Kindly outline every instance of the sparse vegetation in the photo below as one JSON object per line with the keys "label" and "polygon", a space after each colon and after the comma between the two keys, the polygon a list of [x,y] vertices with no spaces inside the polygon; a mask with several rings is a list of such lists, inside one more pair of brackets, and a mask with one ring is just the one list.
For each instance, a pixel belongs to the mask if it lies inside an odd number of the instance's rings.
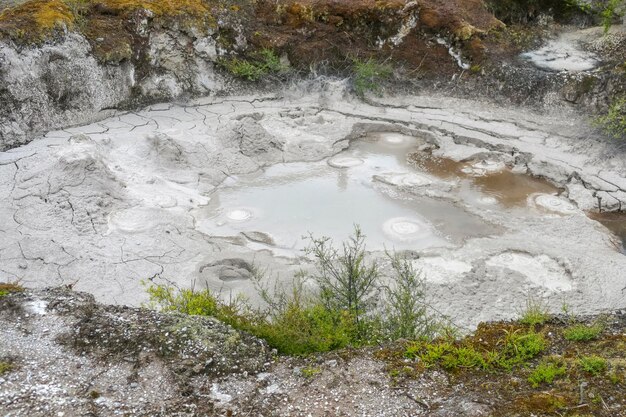
{"label": "sparse vegetation", "polygon": [[594,120],[594,124],[602,129],[605,134],[616,139],[626,140],[626,95],[613,100],[606,114],[598,117]]}
{"label": "sparse vegetation", "polygon": [[14,369],[14,365],[12,363],[4,361],[0,361],[0,376],[13,370]]}
{"label": "sparse vegetation", "polygon": [[356,94],[362,97],[368,92],[380,92],[381,88],[381,83],[390,78],[393,71],[391,66],[386,63],[380,62],[373,58],[366,59],[368,60],[355,59],[353,62],[353,87]]}
{"label": "sparse vegetation", "polygon": [[[286,288],[275,283],[272,288],[268,288],[264,273],[255,268],[254,274],[257,290],[267,306],[260,308],[254,308],[242,298],[224,304],[218,295],[207,289],[198,291],[193,289],[178,290],[169,286],[150,285],[147,290],[151,300],[149,306],[165,311],[196,315],[212,316],[238,329],[246,331],[266,340],[273,347],[283,354],[304,355],[315,352],[324,352],[344,347],[366,345],[385,339],[430,337],[436,333],[438,324],[428,316],[423,300],[420,277],[409,261],[396,254],[388,253],[393,273],[390,286],[380,288],[378,280],[381,273],[379,263],[366,261],[365,237],[357,226],[354,234],[337,250],[329,239],[310,236],[310,245],[307,251],[313,258],[318,269],[311,277],[299,276],[290,287]],[[317,285],[315,290],[305,291],[304,281],[311,278]],[[373,297],[382,293],[386,294],[385,304],[380,306]],[[381,311],[387,312],[389,316],[381,315]]]}
{"label": "sparse vegetation", "polygon": [[225,59],[219,60],[220,65],[236,77],[249,81],[256,81],[270,74],[276,74],[287,70],[280,61],[280,59],[273,50],[267,49],[263,49],[258,52],[245,59],[235,58]]}
{"label": "sparse vegetation", "polygon": [[118,15],[123,18],[129,16],[138,9],[150,10],[154,19],[166,19],[177,18],[180,24],[197,27],[214,26],[215,22],[207,3],[201,0],[173,0],[169,1],[161,0],[152,1],[144,0],[32,0],[15,7],[6,9],[0,13],[0,32],[4,32],[15,39],[23,39],[31,41],[41,41],[56,31],[64,29],[73,30],[88,27],[91,18],[97,18],[101,10],[105,10],[108,15]]}
{"label": "sparse vegetation", "polygon": [[20,292],[24,290],[24,288],[20,285],[16,283],[0,283],[0,298],[1,298],[11,293],[16,292]]}
{"label": "sparse vegetation", "polygon": [[603,8],[600,13],[601,19],[605,34],[609,31],[615,19],[620,18],[624,13],[618,9],[623,6],[624,0],[608,0]]}
{"label": "sparse vegetation", "polygon": [[301,373],[302,377],[309,378],[313,377],[321,372],[320,368],[309,366],[302,368]]}
{"label": "sparse vegetation", "polygon": [[502,335],[495,342],[494,346],[490,349],[480,349],[475,346],[473,337],[467,338],[461,341],[440,340],[433,342],[413,342],[408,345],[405,352],[407,358],[418,359],[427,367],[439,365],[445,369],[452,370],[462,368],[470,368],[486,370],[495,370],[500,369],[509,370],[516,366],[524,364],[535,357],[546,348],[547,344],[543,335],[532,331],[524,332],[520,329],[514,330],[502,329]]}
{"label": "sparse vegetation", "polygon": [[596,355],[589,356],[583,356],[579,358],[578,363],[580,367],[583,371],[595,376],[603,372],[607,369],[607,361],[603,358]]}
{"label": "sparse vegetation", "polygon": [[567,371],[567,367],[564,361],[559,358],[550,358],[540,362],[528,378],[528,380],[534,388],[538,388],[543,383],[551,385],[556,378],[566,375]]}
{"label": "sparse vegetation", "polygon": [[571,325],[563,331],[563,334],[566,339],[571,341],[582,342],[590,341],[596,339],[603,332],[604,326],[600,323],[596,323],[591,325],[579,324],[575,324]]}
{"label": "sparse vegetation", "polygon": [[524,310],[521,314],[520,323],[525,324],[532,327],[543,324],[550,319],[551,316],[546,307],[539,299],[529,298],[526,302],[526,306]]}

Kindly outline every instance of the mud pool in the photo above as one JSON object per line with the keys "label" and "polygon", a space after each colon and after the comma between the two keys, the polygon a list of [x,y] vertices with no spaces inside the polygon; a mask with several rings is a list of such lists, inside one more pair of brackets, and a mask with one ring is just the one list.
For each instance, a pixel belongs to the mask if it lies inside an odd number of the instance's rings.
{"label": "mud pool", "polygon": [[564,302],[581,314],[626,307],[626,261],[621,243],[609,229],[585,214],[598,208],[599,197],[604,211],[617,211],[626,199],[626,164],[622,156],[609,152],[602,143],[588,140],[584,127],[567,115],[539,115],[472,102],[429,97],[397,97],[368,104],[344,99],[342,85],[329,85],[317,95],[295,89],[279,96],[207,98],[182,106],[171,104],[155,105],[138,112],[120,113],[96,123],[48,133],[29,144],[0,154],[0,281],[20,280],[26,286],[71,285],[75,290],[91,292],[99,301],[135,305],[147,300],[142,280],[181,286],[205,285],[224,294],[243,293],[255,299],[250,275],[254,265],[266,268],[280,280],[289,281],[298,271],[312,267],[302,253],[307,233],[344,240],[357,222],[364,230],[371,256],[384,262],[384,247],[406,251],[423,273],[430,303],[461,325],[471,326],[482,320],[514,317],[531,293],[557,312]]}
{"label": "mud pool", "polygon": [[368,249],[378,250],[386,248],[421,250],[430,247],[442,247],[461,243],[467,238],[495,234],[498,229],[459,207],[451,201],[412,194],[410,188],[430,185],[437,180],[407,164],[408,153],[415,150],[422,141],[416,137],[391,133],[367,136],[353,141],[348,150],[320,162],[277,164],[259,173],[227,180],[211,197],[210,203],[195,216],[198,220],[198,230],[211,235],[235,236],[240,233],[261,232],[268,237],[258,242],[270,248],[275,246],[274,252],[303,249],[307,242],[304,238],[310,233],[317,237],[326,236],[339,242],[352,233],[353,225],[359,225],[367,237]]}

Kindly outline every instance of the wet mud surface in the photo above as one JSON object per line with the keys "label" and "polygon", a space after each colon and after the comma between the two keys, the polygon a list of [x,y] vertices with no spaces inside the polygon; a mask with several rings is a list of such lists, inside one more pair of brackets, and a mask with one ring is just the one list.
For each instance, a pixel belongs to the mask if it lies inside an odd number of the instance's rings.
{"label": "wet mud surface", "polygon": [[471,326],[483,320],[509,318],[522,307],[529,292],[541,297],[556,311],[564,302],[583,313],[625,306],[626,260],[613,234],[584,214],[595,209],[600,195],[607,211],[626,194],[623,157],[608,154],[605,143],[579,139],[586,132],[570,118],[527,114],[518,110],[497,109],[468,102],[428,97],[398,97],[369,104],[338,99],[341,90],[334,87],[319,95],[290,91],[285,96],[208,98],[186,105],[157,105],[138,112],[122,113],[98,123],[51,132],[28,145],[0,154],[0,237],[0,279],[35,286],[67,285],[94,294],[99,301],[139,306],[146,298],[142,280],[186,286],[202,285],[227,294],[242,293],[256,299],[250,277],[253,266],[266,268],[283,281],[311,265],[301,252],[308,232],[342,241],[358,222],[368,236],[371,256],[384,258],[384,247],[407,251],[425,276],[429,301],[461,326]]}

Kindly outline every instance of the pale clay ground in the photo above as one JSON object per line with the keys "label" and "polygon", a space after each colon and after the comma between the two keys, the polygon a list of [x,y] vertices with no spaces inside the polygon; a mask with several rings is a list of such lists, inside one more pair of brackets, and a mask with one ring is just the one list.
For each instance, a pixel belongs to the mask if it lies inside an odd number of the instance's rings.
{"label": "pale clay ground", "polygon": [[[556,311],[565,303],[582,314],[626,306],[626,257],[619,253],[617,240],[602,226],[582,213],[596,207],[600,196],[603,206],[614,209],[626,199],[625,158],[602,142],[594,140],[582,122],[568,115],[553,117],[462,101],[422,97],[395,97],[367,105],[347,97],[339,84],[315,95],[292,90],[276,96],[207,98],[182,106],[174,104],[155,105],[138,112],[123,113],[97,123],[49,133],[29,144],[0,154],[0,281],[20,280],[23,285],[35,287],[65,285],[94,294],[99,301],[135,305],[147,300],[141,280],[208,287],[227,295],[232,291],[255,295],[246,270],[253,263],[271,270],[271,275],[287,280],[306,263],[296,252],[270,246],[272,230],[248,230],[246,234],[223,237],[202,233],[205,209],[216,189],[237,183],[237,177],[280,162],[323,160],[347,148],[350,141],[372,131],[395,132],[417,138],[424,147],[437,147],[434,155],[474,161],[480,169],[508,165],[515,170],[545,177],[566,191],[560,196],[531,196],[526,207],[505,208],[486,199],[481,202],[466,200],[451,184],[414,171],[386,172],[385,185],[403,194],[447,201],[499,231],[419,250],[417,265],[425,272],[431,304],[461,325],[471,326],[482,320],[513,317],[531,292],[542,297]],[[393,229],[405,233],[419,226],[404,222]],[[301,230],[281,231],[299,236],[308,232],[305,224]],[[349,223],[350,213],[338,213]]]}

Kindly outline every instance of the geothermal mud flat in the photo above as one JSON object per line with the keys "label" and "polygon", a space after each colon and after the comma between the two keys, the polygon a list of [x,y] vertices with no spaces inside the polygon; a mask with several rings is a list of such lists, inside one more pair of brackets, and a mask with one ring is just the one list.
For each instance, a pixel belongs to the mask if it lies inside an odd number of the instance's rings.
{"label": "geothermal mud flat", "polygon": [[583,123],[570,115],[539,115],[464,101],[427,97],[397,97],[364,103],[343,94],[342,86],[332,85],[316,94],[288,91],[279,96],[206,98],[183,105],[154,105],[140,111],[122,113],[97,123],[51,132],[22,147],[0,153],[0,280],[20,280],[24,286],[72,285],[74,289],[93,293],[99,301],[138,305],[147,299],[142,281],[211,288],[226,295],[236,291],[255,297],[251,277],[254,265],[264,267],[280,280],[289,281],[297,271],[311,267],[301,250],[306,244],[303,235],[330,236],[338,242],[346,238],[356,223],[363,227],[372,256],[384,258],[384,248],[405,251],[423,272],[430,303],[461,325],[473,325],[482,320],[513,317],[530,296],[541,297],[555,311],[565,304],[579,314],[626,307],[626,259],[620,238],[586,213],[596,210],[617,211],[626,204],[626,159],[607,145],[588,137]]}

